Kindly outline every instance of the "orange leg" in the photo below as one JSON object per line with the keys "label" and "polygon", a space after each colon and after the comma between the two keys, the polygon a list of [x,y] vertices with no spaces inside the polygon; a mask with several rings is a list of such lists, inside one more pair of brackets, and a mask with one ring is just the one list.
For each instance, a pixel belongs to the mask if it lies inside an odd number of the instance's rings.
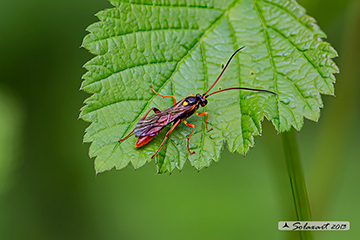
{"label": "orange leg", "polygon": [[176,127],[180,124],[181,120],[179,119],[172,127],[167,133],[162,143],[156,152],[151,158],[154,158],[158,153],[161,149],[164,144],[169,136]]}
{"label": "orange leg", "polygon": [[[153,111],[157,114],[161,113],[161,111],[154,107],[152,108],[141,118],[143,121],[150,112],[151,111]],[[135,129],[125,137],[122,139],[118,141],[120,143],[125,140],[132,135]]]}
{"label": "orange leg", "polygon": [[157,95],[162,97],[163,98],[172,97],[173,99],[173,105],[175,105],[177,101],[176,102],[176,97],[172,95],[162,95],[158,93],[154,90],[152,85],[150,85],[151,88],[153,92]]}
{"label": "orange leg", "polygon": [[200,113],[195,112],[196,115],[200,117],[207,116],[205,121],[206,125],[207,132],[208,131],[214,130],[212,129],[214,128],[208,129],[208,125],[209,113],[208,112],[204,112]]}
{"label": "orange leg", "polygon": [[160,114],[162,112],[160,110],[154,107],[152,108],[141,118],[142,120],[145,119],[150,112],[150,111],[154,111],[156,114]]}
{"label": "orange leg", "polygon": [[191,123],[189,123],[185,120],[182,121],[189,127],[193,128],[190,134],[187,138],[187,147],[190,154],[194,154],[195,152],[196,151],[191,152],[189,148],[189,140],[193,133],[195,129],[195,126]]}

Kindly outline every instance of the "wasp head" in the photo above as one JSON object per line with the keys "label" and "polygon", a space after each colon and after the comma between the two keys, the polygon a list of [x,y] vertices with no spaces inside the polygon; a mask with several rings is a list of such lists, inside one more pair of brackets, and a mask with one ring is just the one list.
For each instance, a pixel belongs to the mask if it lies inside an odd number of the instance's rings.
{"label": "wasp head", "polygon": [[198,94],[195,96],[198,98],[199,104],[203,107],[207,105],[207,100],[205,96]]}

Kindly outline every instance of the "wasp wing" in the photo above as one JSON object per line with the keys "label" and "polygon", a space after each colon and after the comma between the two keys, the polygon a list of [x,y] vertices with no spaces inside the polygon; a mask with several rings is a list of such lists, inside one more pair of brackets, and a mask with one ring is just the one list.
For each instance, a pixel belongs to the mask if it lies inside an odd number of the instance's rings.
{"label": "wasp wing", "polygon": [[155,114],[150,116],[145,119],[140,119],[135,128],[134,132],[135,136],[139,137],[146,136],[155,136],[159,134],[163,128],[165,128],[169,123],[169,119],[170,115],[161,113],[157,114]]}
{"label": "wasp wing", "polygon": [[193,106],[185,106],[181,105],[182,101],[180,101],[180,102],[165,110],[163,112],[154,114],[144,119],[140,119],[138,123],[135,128],[134,132],[135,136],[140,137],[147,136],[151,136],[153,137],[157,135],[169,124],[173,122],[177,119],[180,118],[184,118],[181,116],[185,116],[188,111],[194,108]]}

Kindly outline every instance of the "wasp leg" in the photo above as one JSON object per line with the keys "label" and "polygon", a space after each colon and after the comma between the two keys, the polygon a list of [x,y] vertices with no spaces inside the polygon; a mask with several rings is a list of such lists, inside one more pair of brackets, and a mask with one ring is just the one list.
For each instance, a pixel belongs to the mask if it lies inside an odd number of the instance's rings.
{"label": "wasp leg", "polygon": [[[157,114],[161,113],[161,111],[154,107],[152,108],[141,118],[143,121],[150,112],[151,111],[153,111]],[[125,140],[132,135],[135,129],[125,137],[122,139],[118,141],[120,143]]]}
{"label": "wasp leg", "polygon": [[181,120],[179,120],[181,119],[177,120],[177,122],[175,122],[171,129],[168,131],[162,143],[156,152],[151,158],[154,158],[158,153],[161,149],[164,144],[169,136],[176,127],[180,124]]}
{"label": "wasp leg", "polygon": [[190,154],[194,154],[195,152],[196,151],[191,152],[189,148],[189,142],[190,138],[192,135],[195,129],[195,126],[191,123],[189,123],[185,120],[182,121],[187,125],[187,126],[192,128],[192,130],[190,134],[187,138],[187,147]]}
{"label": "wasp leg", "polygon": [[209,113],[208,112],[204,112],[200,113],[195,112],[196,115],[200,117],[207,116],[205,120],[207,132],[208,131],[214,130],[212,129],[214,128],[208,129],[208,125]]}
{"label": "wasp leg", "polygon": [[153,92],[157,95],[162,97],[163,98],[172,97],[173,99],[173,105],[175,105],[177,101],[176,102],[176,97],[172,95],[162,95],[158,93],[154,90],[152,85],[150,85],[151,88]]}
{"label": "wasp leg", "polygon": [[125,137],[124,138],[119,140],[118,142],[120,143],[125,140],[132,135],[135,129]]}
{"label": "wasp leg", "polygon": [[142,120],[145,119],[150,112],[150,111],[154,111],[156,114],[160,114],[162,112],[160,110],[154,107],[152,108],[141,118]]}

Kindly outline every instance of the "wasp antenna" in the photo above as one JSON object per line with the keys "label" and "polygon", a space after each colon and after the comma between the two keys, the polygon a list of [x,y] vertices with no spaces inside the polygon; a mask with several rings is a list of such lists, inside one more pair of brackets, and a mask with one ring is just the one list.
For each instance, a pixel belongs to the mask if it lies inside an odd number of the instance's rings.
{"label": "wasp antenna", "polygon": [[225,91],[232,90],[245,90],[254,91],[265,92],[270,93],[275,95],[279,95],[276,93],[268,90],[258,89],[249,88],[241,87],[235,87],[231,88],[228,88],[219,90],[205,96],[205,98],[206,98],[214,94]]}
{"label": "wasp antenna", "polygon": [[211,87],[202,95],[204,96],[214,87],[223,74],[233,58],[236,54],[244,48],[246,47],[244,46],[242,47],[241,47],[234,52],[231,56],[227,63],[218,77]]}

